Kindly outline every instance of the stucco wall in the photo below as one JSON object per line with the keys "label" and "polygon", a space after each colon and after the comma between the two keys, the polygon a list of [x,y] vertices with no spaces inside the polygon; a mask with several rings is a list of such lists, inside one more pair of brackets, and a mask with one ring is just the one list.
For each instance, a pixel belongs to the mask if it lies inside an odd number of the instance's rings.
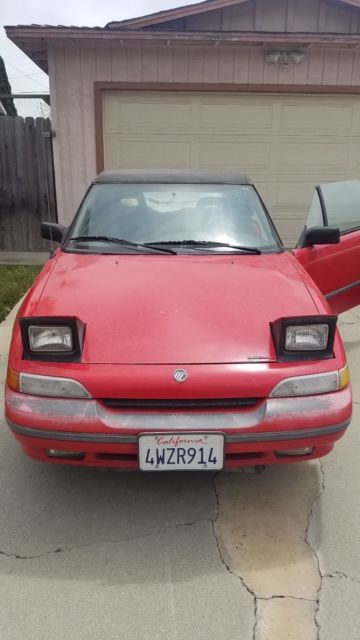
{"label": "stucco wall", "polygon": [[226,83],[278,85],[350,85],[360,85],[360,50],[313,47],[307,50],[304,61],[284,71],[265,62],[263,47],[252,48],[224,46],[178,46],[166,45],[160,46],[126,47],[116,42],[110,45],[105,40],[95,44],[84,42],[80,45],[66,41],[49,48],[49,67],[53,122],[57,134],[54,143],[56,182],[59,214],[60,220],[69,223],[90,181],[96,173],[95,146],[94,81]]}

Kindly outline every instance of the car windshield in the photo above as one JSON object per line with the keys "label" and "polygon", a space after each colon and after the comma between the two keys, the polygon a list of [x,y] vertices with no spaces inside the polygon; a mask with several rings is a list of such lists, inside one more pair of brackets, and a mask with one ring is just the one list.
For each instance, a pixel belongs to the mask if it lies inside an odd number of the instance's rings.
{"label": "car windshield", "polygon": [[[92,186],[84,200],[72,226],[67,241],[67,250],[116,253],[121,252],[131,253],[135,250],[130,243],[138,243],[137,251],[143,244],[176,245],[176,252],[213,251],[231,251],[237,248],[259,249],[258,253],[280,251],[281,247],[277,234],[254,188],[250,185],[164,184],[96,184]],[[233,247],[210,246],[211,243],[227,244]],[[124,243],[107,242],[120,238]]]}

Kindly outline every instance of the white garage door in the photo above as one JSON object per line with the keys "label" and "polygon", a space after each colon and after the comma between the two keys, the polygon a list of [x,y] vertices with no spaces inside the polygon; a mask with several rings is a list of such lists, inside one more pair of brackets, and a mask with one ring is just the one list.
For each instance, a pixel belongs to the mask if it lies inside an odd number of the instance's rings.
{"label": "white garage door", "polygon": [[290,243],[297,239],[309,207],[314,184],[360,176],[360,97],[354,96],[221,93],[175,92],[135,92],[109,91],[104,93],[104,148],[106,169],[147,167],[189,167],[215,169],[220,168],[235,169],[247,174],[254,180],[270,211],[285,242]]}

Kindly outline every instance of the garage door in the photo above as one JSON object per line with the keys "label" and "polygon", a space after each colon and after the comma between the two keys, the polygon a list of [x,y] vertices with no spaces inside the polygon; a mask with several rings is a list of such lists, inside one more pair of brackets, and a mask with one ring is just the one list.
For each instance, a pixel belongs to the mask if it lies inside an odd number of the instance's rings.
{"label": "garage door", "polygon": [[289,244],[296,240],[305,219],[315,184],[351,177],[360,177],[360,98],[355,96],[305,95],[175,92],[135,92],[109,91],[104,93],[104,152],[106,169],[145,167],[182,167],[235,169],[246,173],[254,180],[270,210],[284,241]]}

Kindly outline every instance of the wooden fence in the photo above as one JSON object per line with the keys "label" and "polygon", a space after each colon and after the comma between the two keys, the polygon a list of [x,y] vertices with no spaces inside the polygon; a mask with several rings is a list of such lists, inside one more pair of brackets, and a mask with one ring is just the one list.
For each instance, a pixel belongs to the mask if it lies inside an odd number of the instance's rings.
{"label": "wooden fence", "polygon": [[0,116],[0,251],[48,251],[49,243],[40,238],[40,225],[42,221],[57,221],[56,201],[52,149],[51,124],[49,119],[39,118],[28,118]]}

